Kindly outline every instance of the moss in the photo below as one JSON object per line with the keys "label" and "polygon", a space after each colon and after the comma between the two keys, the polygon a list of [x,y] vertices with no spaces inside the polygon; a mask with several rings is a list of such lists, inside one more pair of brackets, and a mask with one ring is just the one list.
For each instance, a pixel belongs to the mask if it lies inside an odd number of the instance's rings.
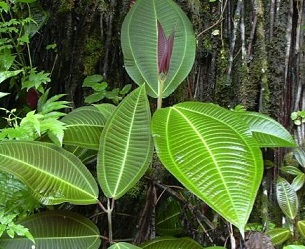
{"label": "moss", "polygon": [[96,69],[97,66],[102,57],[103,53],[103,45],[102,41],[100,37],[94,33],[92,31],[92,35],[88,36],[84,43],[84,50],[85,48],[84,54],[84,58],[83,62],[84,68],[84,75],[89,75],[95,73]]}
{"label": "moss", "polygon": [[61,2],[60,0],[60,5],[58,11],[58,13],[62,13],[69,12],[75,7],[75,1],[73,0],[62,0]]}

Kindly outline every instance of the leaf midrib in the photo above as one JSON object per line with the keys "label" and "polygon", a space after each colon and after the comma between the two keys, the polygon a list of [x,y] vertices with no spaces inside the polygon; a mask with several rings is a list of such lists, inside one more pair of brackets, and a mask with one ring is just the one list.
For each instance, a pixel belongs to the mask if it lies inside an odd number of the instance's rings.
{"label": "leaf midrib", "polygon": [[[171,108],[176,111],[189,125],[192,129],[197,135],[202,142],[204,146],[207,150],[214,164],[219,176],[221,177],[221,181],[223,184],[227,193],[228,198],[229,196],[230,202],[234,207],[235,217],[238,217],[238,215],[237,211],[235,207],[235,203],[233,200],[231,195],[229,194],[230,192],[224,177],[220,169],[220,167],[218,164],[218,162],[215,157],[208,144],[205,140],[203,136],[201,134],[188,118],[180,111],[175,107]],[[181,175],[184,175],[183,171],[182,173],[179,167],[176,168],[179,170]],[[189,184],[193,185],[194,189],[198,188],[196,187],[192,184],[193,183],[189,181],[188,180]]]}
{"label": "leaf midrib", "polygon": [[[37,168],[37,165],[36,168],[34,164],[33,166],[30,164],[25,162],[20,159],[17,159],[13,157],[5,155],[0,153],[0,158],[3,157],[8,159],[9,160],[16,161],[33,169],[36,171],[37,171],[41,172],[50,177],[69,186],[70,186],[74,187],[71,189],[76,189],[83,193],[84,193],[88,196],[92,196],[96,201],[98,199],[93,195],[89,194],[86,190],[85,192],[82,188],[77,187],[77,186],[72,184],[69,182],[65,181],[61,178],[58,177],[58,176],[50,174],[50,173],[41,169]],[[84,175],[83,174],[77,167],[74,167],[74,165],[70,159],[65,156],[66,155],[61,154],[61,156],[65,157],[73,166],[73,168],[77,170],[80,174],[80,175]],[[23,179],[25,178],[15,172],[11,172],[10,170],[4,169],[5,170],[15,175],[18,175],[19,177],[19,178]],[[91,184],[88,182],[86,178],[83,178],[88,185],[94,194],[95,191],[91,188]],[[37,192],[30,186],[29,186],[32,190],[33,192]],[[53,149],[49,147],[45,147],[52,150],[54,150]],[[25,182],[27,182],[26,179]],[[55,200],[57,199],[56,197]]]}

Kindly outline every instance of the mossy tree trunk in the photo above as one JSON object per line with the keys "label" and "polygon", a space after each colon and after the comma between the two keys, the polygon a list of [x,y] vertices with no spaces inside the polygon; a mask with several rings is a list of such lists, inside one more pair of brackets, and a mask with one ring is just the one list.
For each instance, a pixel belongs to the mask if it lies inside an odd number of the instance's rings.
{"label": "mossy tree trunk", "polygon": [[[232,108],[238,104],[243,105],[246,109],[266,113],[276,119],[295,134],[299,144],[304,145],[304,124],[296,128],[290,118],[291,111],[305,110],[304,81],[305,77],[304,36],[304,1],[284,0],[253,0],[249,1],[239,0],[208,1],[198,0],[177,0],[176,2],[184,9],[193,23],[197,38],[197,55],[193,70],[185,81],[173,95],[164,103],[171,104],[186,100],[196,100],[217,103],[228,108]],[[42,69],[52,71],[52,81],[51,86],[53,93],[66,93],[75,106],[82,106],[85,93],[81,86],[85,76],[93,74],[101,74],[109,84],[110,88],[119,87],[131,82],[123,67],[123,57],[120,45],[120,30],[123,19],[130,7],[130,0],[60,0],[41,1],[41,5],[50,15],[49,21],[35,37],[32,47],[34,64],[39,65]],[[265,153],[267,159],[276,166],[267,172],[264,181],[265,187],[268,191],[270,201],[274,199],[273,180],[276,178],[286,150],[269,150]],[[45,50],[46,45],[57,43],[57,50]],[[263,214],[263,221],[268,214]],[[138,196],[134,201],[139,202]],[[134,220],[130,224],[136,224]]]}

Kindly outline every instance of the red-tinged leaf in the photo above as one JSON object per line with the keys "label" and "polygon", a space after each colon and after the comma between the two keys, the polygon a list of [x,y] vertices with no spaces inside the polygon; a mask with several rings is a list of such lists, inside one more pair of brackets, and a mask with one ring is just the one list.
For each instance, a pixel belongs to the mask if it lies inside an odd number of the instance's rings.
{"label": "red-tinged leaf", "polygon": [[27,95],[26,101],[28,105],[31,109],[35,109],[37,106],[38,101],[39,97],[39,95],[37,91],[35,89],[31,88],[30,88]]}
{"label": "red-tinged leaf", "polygon": [[163,28],[160,22],[158,21],[157,20],[158,30],[158,70],[159,74],[162,73],[167,74],[169,69],[172,53],[174,42],[174,32],[175,34],[174,28],[172,31],[168,39],[166,36]]}

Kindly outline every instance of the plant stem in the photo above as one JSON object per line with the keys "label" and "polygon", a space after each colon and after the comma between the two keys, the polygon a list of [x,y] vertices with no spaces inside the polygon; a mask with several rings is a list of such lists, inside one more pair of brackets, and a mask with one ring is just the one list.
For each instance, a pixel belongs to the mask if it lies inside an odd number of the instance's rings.
{"label": "plant stem", "polygon": [[114,206],[114,200],[113,198],[110,204],[110,198],[107,198],[107,211],[108,225],[108,229],[109,243],[112,244],[113,244],[113,239],[112,222],[112,213]]}
{"label": "plant stem", "polygon": [[163,93],[164,81],[166,80],[162,80],[160,77],[159,79],[158,94],[157,105],[157,109],[163,108],[162,107],[162,103]]}
{"label": "plant stem", "polygon": [[233,228],[232,224],[230,222],[229,224],[229,228],[230,232],[229,230],[230,235],[231,249],[236,249],[236,242],[234,237]]}

